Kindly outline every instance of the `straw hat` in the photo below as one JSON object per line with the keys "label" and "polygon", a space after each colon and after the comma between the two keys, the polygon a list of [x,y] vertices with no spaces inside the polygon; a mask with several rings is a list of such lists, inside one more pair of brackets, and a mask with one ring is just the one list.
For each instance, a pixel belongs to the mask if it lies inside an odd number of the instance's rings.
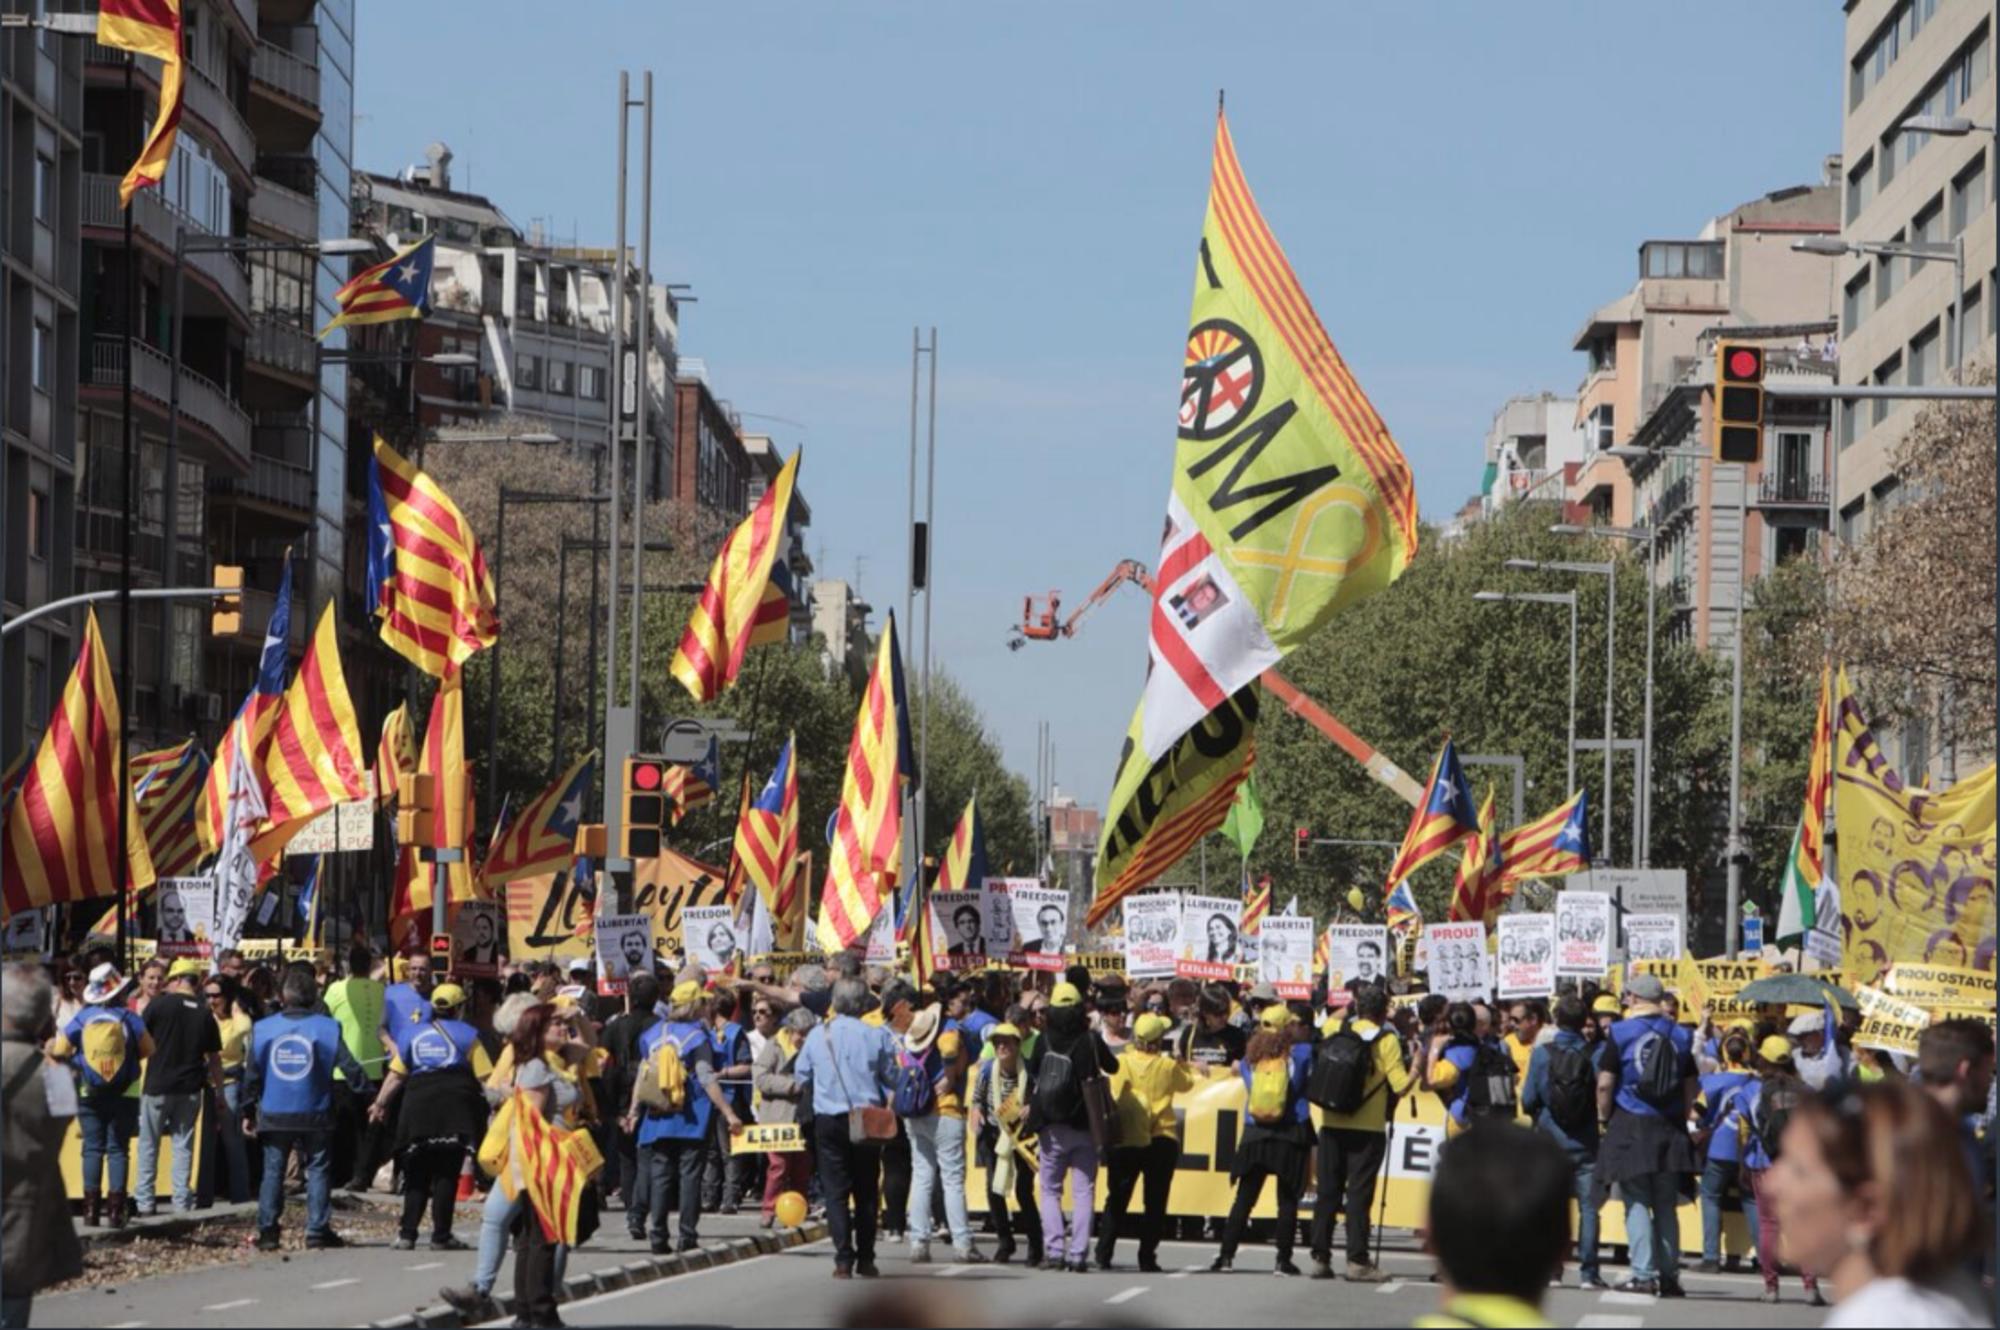
{"label": "straw hat", "polygon": [[923,1008],[914,1015],[903,1037],[904,1048],[912,1055],[920,1056],[929,1050],[936,1041],[941,1027],[941,1008],[935,1004]]}
{"label": "straw hat", "polygon": [[131,981],[121,974],[111,962],[102,962],[92,969],[81,999],[87,1005],[101,1005],[112,1001],[129,987]]}

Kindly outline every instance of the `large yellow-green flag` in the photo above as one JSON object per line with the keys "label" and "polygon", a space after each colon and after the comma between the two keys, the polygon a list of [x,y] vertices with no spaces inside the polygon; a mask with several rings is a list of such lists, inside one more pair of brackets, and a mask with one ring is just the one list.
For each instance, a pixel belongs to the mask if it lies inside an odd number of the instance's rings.
{"label": "large yellow-green flag", "polygon": [[1149,629],[1150,666],[1145,690],[1130,727],[1108,807],[1089,922],[1094,926],[1128,892],[1146,885],[1223,820],[1254,755],[1258,678],[1348,604],[1386,586],[1402,573],[1417,548],[1416,505],[1408,465],[1327,335],[1254,203],[1240,170],[1225,119],[1218,110],[1210,196],[1200,249],[1184,364],[1174,469]]}

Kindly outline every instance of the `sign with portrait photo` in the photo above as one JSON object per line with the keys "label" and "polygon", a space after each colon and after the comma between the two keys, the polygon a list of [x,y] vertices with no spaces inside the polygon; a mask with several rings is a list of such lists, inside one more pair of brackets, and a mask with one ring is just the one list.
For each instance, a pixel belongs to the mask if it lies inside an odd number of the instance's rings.
{"label": "sign with portrait photo", "polygon": [[1495,972],[1498,998],[1503,1001],[1519,998],[1547,997],[1554,993],[1557,974],[1555,915],[1546,913],[1503,913],[1498,917]]}
{"label": "sign with portrait photo", "polygon": [[724,970],[738,957],[742,950],[732,907],[726,904],[687,907],[682,910],[683,935],[687,957],[712,974]]}
{"label": "sign with portrait photo", "polygon": [[1682,918],[1677,914],[1628,914],[1624,920],[1627,957],[1632,962],[1677,962],[1683,953]]}
{"label": "sign with portrait photo", "polygon": [[1389,972],[1390,954],[1387,926],[1360,924],[1332,924],[1326,931],[1328,942],[1328,1005],[1343,1004],[1347,985],[1354,980],[1377,983],[1386,982]]}
{"label": "sign with portrait photo", "polygon": [[1481,1001],[1490,998],[1491,968],[1487,959],[1485,923],[1475,920],[1428,924],[1425,935],[1428,964],[1429,991],[1441,994],[1453,1001]]}
{"label": "sign with portrait photo", "polygon": [[212,955],[215,936],[215,888],[213,880],[204,876],[161,879],[156,888],[156,955],[172,960],[186,957],[207,958]]}
{"label": "sign with portrait photo", "polygon": [[893,901],[884,898],[882,905],[865,936],[864,964],[872,965],[894,965],[896,958],[895,906]]}
{"label": "sign with portrait photo", "polygon": [[1235,966],[1242,960],[1241,929],[1242,899],[1184,895],[1182,901],[1181,945],[1176,967],[1176,975],[1204,980],[1229,981],[1235,977]]}
{"label": "sign with portrait photo", "polygon": [[1064,953],[1068,936],[1069,896],[1064,889],[1042,887],[1037,880],[1007,879],[1011,907],[1015,945],[1009,956],[1010,963],[1031,970],[1061,971],[1066,963]]}
{"label": "sign with portrait photo", "polygon": [[491,901],[462,901],[454,904],[451,926],[452,942],[452,971],[461,976],[475,978],[498,976],[499,968],[501,930],[503,926],[499,903]]}
{"label": "sign with portrait photo", "polygon": [[928,899],[940,929],[941,961],[945,968],[955,970],[982,970],[988,962],[986,891],[980,890],[932,892]]}
{"label": "sign with portrait photo", "polygon": [[653,920],[649,914],[634,913],[622,915],[599,915],[594,922],[594,935],[598,969],[598,992],[608,995],[619,995],[625,992],[632,971],[649,968],[653,963]]}
{"label": "sign with portrait photo", "polygon": [[1566,889],[1556,894],[1554,910],[1556,927],[1558,977],[1597,979],[1604,975],[1611,963],[1612,937],[1612,901],[1608,893],[1574,889]]}
{"label": "sign with portrait photo", "polygon": [[1181,899],[1177,891],[1156,891],[1128,896],[1122,901],[1126,974],[1129,980],[1174,977],[1180,949]]}
{"label": "sign with portrait photo", "polygon": [[1281,998],[1288,1000],[1302,1000],[1310,996],[1313,979],[1314,921],[1306,916],[1267,916],[1260,925],[1259,979],[1273,985]]}
{"label": "sign with portrait photo", "polygon": [[1015,939],[1013,909],[1010,893],[1013,885],[1035,888],[1041,884],[1035,879],[1019,879],[988,877],[982,883],[986,947],[989,957],[1001,957],[1013,952]]}

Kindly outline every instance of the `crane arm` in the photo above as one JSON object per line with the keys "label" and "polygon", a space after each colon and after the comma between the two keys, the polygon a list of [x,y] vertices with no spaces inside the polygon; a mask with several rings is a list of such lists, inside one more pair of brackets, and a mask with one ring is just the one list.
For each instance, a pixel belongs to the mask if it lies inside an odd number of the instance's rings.
{"label": "crane arm", "polygon": [[1081,620],[1123,583],[1132,582],[1150,595],[1155,587],[1145,565],[1135,560],[1122,560],[1062,625],[1059,632],[1065,637],[1073,636]]}

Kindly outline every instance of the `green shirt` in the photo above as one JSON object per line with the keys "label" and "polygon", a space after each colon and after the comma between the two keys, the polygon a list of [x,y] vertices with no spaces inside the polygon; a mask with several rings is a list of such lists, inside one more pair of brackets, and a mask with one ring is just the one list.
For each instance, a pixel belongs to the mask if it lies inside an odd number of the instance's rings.
{"label": "green shirt", "polygon": [[[367,1073],[372,1084],[381,1082],[386,1055],[379,1033],[383,1021],[385,985],[380,981],[359,977],[350,977],[333,983],[326,991],[325,1004],[328,1012],[340,1025],[345,1046]],[[336,1067],[335,1078],[345,1079]]]}

